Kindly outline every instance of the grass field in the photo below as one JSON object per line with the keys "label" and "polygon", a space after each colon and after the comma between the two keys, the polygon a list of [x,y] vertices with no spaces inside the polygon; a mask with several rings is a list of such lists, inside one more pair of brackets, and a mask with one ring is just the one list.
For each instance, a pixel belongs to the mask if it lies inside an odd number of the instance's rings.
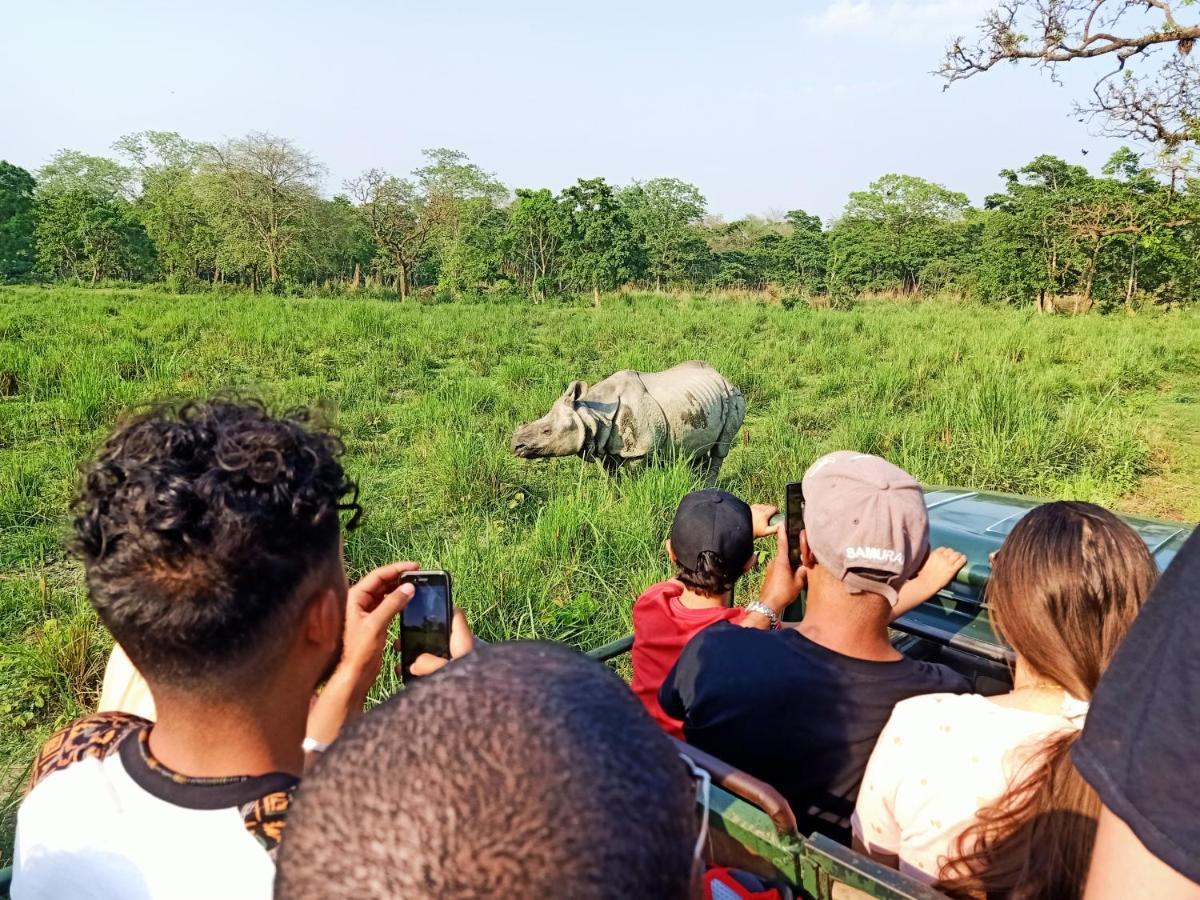
{"label": "grass field", "polygon": [[[237,388],[279,407],[321,403],[336,417],[348,447],[348,468],[361,485],[368,521],[348,539],[347,556],[354,572],[391,559],[413,559],[454,573],[457,597],[484,638],[545,637],[590,647],[629,631],[631,601],[641,587],[668,574],[660,545],[675,504],[693,483],[682,465],[616,481],[576,458],[535,464],[514,459],[506,449],[514,425],[542,414],[571,377],[595,381],[620,368],[659,369],[690,358],[706,359],[742,388],[749,408],[742,437],[722,472],[721,485],[754,500],[780,502],[784,484],[821,452],[844,447],[884,454],[924,480],[1056,497],[1090,498],[1123,509],[1192,520],[1200,517],[1200,312],[1127,317],[1037,318],[1023,311],[946,303],[865,303],[849,311],[786,310],[767,303],[624,295],[607,298],[603,306],[418,306],[363,300],[176,297],[157,293],[0,288],[0,768],[5,793],[20,783],[37,742],[93,703],[108,642],[86,603],[79,572],[61,550],[73,472],[123,410],[155,398]],[[11,823],[3,823],[0,846],[8,850]]]}

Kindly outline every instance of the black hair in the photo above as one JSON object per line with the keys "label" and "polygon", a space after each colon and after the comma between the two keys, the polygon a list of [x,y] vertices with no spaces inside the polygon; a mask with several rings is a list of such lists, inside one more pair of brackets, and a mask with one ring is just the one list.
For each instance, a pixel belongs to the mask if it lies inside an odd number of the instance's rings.
{"label": "black hair", "polygon": [[710,549],[699,553],[695,569],[689,568],[676,560],[676,578],[691,590],[710,595],[717,596],[731,590],[743,573],[740,569],[734,574],[729,574],[727,566],[720,555]]}
{"label": "black hair", "polygon": [[517,642],[483,647],[388,701],[351,726],[301,783],[280,849],[274,895],[279,898],[483,898],[488,897],[687,898],[691,887],[693,847],[699,827],[693,783],[672,742],[657,727],[624,683],[605,666],[559,643]]}
{"label": "black hair", "polygon": [[298,620],[299,588],[309,574],[339,565],[339,512],[353,513],[346,527],[354,527],[361,513],[355,484],[347,478],[339,461],[344,449],[338,437],[314,423],[306,410],[273,417],[259,401],[222,398],[201,402],[179,402],[156,405],[120,424],[83,468],[73,507],[71,550],[84,564],[92,604],[109,630],[149,681],[189,688],[227,683],[274,661]]}

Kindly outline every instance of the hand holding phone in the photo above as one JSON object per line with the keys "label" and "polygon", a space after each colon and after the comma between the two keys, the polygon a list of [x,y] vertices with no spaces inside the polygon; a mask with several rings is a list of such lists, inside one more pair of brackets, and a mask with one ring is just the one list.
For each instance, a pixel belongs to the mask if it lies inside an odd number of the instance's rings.
{"label": "hand holding phone", "polygon": [[451,579],[449,573],[442,571],[416,571],[404,574],[403,581],[414,586],[414,595],[402,612],[399,642],[401,658],[400,671],[401,677],[406,684],[419,677],[412,672],[412,665],[420,655],[427,653],[446,659],[450,658],[450,632],[453,609],[451,599]]}

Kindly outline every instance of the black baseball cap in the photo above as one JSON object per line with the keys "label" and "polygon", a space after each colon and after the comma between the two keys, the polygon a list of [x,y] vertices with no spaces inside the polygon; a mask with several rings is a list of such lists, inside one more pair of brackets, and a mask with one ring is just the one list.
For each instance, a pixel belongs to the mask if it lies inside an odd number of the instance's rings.
{"label": "black baseball cap", "polygon": [[732,581],[742,574],[754,548],[752,511],[746,503],[732,494],[715,488],[690,493],[683,498],[676,512],[670,534],[671,545],[679,564],[688,570],[696,570],[700,553],[710,551],[719,558],[722,571]]}

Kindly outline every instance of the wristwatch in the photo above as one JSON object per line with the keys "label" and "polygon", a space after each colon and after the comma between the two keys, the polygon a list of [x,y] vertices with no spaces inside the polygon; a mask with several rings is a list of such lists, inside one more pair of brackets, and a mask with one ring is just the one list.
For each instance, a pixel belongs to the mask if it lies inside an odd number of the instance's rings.
{"label": "wristwatch", "polygon": [[767,618],[770,624],[770,630],[778,630],[781,624],[779,617],[774,610],[759,600],[755,600],[745,605],[744,609],[748,612],[758,613]]}

